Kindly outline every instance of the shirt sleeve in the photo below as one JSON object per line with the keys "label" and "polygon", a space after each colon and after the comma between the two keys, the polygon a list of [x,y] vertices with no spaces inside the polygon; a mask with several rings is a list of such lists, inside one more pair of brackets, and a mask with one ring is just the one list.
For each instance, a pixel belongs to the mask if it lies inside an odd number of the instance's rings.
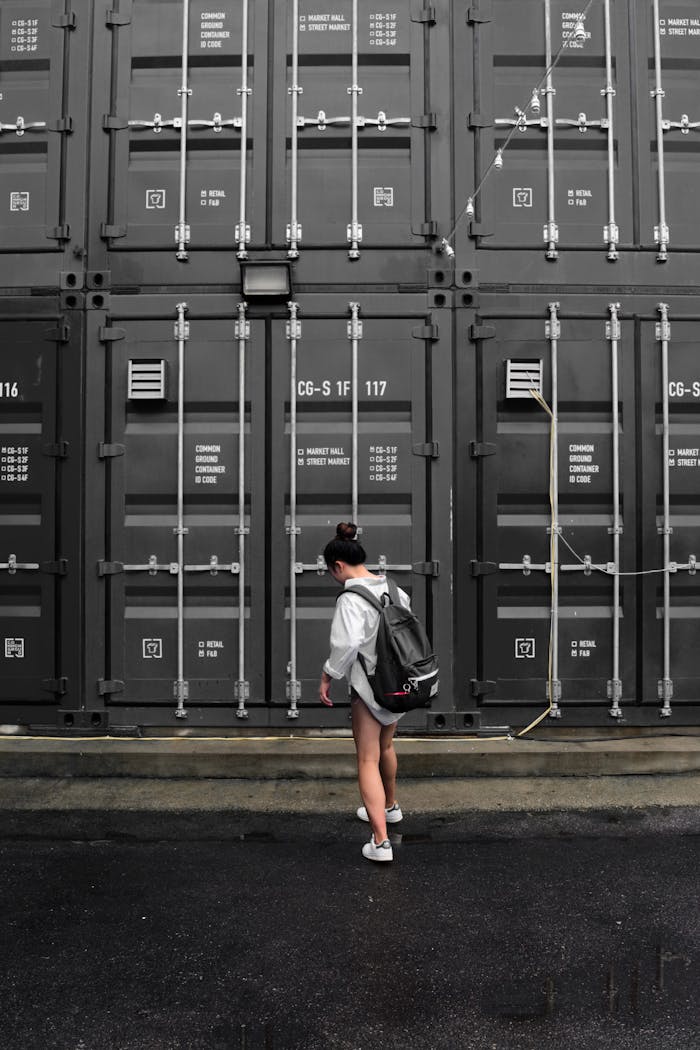
{"label": "shirt sleeve", "polygon": [[330,639],[330,654],[322,669],[334,679],[340,679],[346,676],[355,660],[363,640],[362,617],[355,600],[338,600],[331,626]]}

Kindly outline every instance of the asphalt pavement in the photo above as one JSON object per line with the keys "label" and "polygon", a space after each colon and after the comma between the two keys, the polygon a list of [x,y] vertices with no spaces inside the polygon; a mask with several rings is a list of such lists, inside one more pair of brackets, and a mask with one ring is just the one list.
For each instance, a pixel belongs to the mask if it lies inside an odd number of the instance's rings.
{"label": "asphalt pavement", "polygon": [[393,830],[396,861],[374,866],[359,855],[368,828],[354,818],[350,795],[325,805],[317,797],[314,808],[190,805],[88,806],[56,805],[43,824],[33,803],[10,806],[0,851],[0,951],[4,964],[2,1050],[405,1050],[700,1050],[698,877],[700,840],[696,805],[654,805],[480,810],[466,806],[413,812],[404,795],[405,820]]}

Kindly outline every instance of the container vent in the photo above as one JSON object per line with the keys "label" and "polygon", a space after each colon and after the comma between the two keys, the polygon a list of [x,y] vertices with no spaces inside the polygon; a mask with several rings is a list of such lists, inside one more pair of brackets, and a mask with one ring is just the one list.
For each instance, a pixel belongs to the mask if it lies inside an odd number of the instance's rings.
{"label": "container vent", "polygon": [[506,381],[506,399],[521,398],[531,398],[529,391],[533,389],[542,395],[542,373],[543,369],[542,360],[512,360],[507,360]]}
{"label": "container vent", "polygon": [[130,360],[128,366],[128,400],[166,400],[166,360],[152,360]]}

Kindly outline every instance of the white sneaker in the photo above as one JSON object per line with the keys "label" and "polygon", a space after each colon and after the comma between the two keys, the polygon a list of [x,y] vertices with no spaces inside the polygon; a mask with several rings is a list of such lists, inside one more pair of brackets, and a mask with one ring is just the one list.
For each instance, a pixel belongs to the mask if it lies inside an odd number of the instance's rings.
{"label": "white sneaker", "polygon": [[[396,801],[391,808],[385,810],[386,823],[397,823],[402,820],[402,812],[398,803]],[[357,817],[364,822],[369,822],[367,810],[365,806],[362,806],[357,809]]]}
{"label": "white sneaker", "polygon": [[389,839],[378,845],[376,844],[373,834],[369,842],[362,847],[362,854],[367,859],[378,862],[388,862],[393,860],[393,850]]}

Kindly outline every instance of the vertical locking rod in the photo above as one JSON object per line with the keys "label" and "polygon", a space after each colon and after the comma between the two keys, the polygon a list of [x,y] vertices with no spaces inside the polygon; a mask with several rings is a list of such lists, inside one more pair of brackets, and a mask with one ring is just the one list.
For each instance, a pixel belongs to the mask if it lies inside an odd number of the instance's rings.
{"label": "vertical locking rod", "polygon": [[352,385],[352,515],[351,521],[359,525],[359,399],[358,374],[358,342],[362,332],[362,323],[359,319],[359,303],[352,301],[349,305],[351,313],[351,320],[348,326],[348,331],[352,349],[351,379]]}
{"label": "vertical locking rod", "polygon": [[657,262],[666,262],[668,258],[668,247],[670,239],[670,234],[667,222],[666,207],[665,170],[663,114],[663,101],[665,94],[662,84],[661,42],[659,0],[654,0],[653,8],[654,26],[655,74],[655,87],[651,94],[655,100],[657,143],[658,171],[659,225],[655,228],[654,233],[658,248]]}
{"label": "vertical locking rod", "polygon": [[547,127],[547,174],[548,196],[548,217],[544,232],[544,238],[546,246],[546,259],[553,261],[558,258],[558,228],[556,222],[555,193],[554,150],[554,106],[553,97],[555,93],[552,75],[552,45],[551,0],[545,0],[545,21],[546,79],[543,91],[546,97]]}
{"label": "vertical locking rod", "polygon": [[361,228],[359,222],[358,197],[359,158],[358,147],[358,96],[362,91],[358,84],[359,71],[358,64],[359,45],[358,26],[358,0],[353,0],[352,9],[352,83],[348,90],[352,100],[351,117],[351,163],[352,167],[351,178],[351,224],[348,230],[348,240],[352,243],[347,256],[352,260],[356,260],[360,258],[359,244],[361,237]]}
{"label": "vertical locking rod", "polygon": [[183,0],[182,51],[181,74],[181,85],[178,92],[181,103],[180,126],[179,216],[176,232],[177,251],[176,256],[179,261],[186,262],[189,257],[187,247],[190,238],[187,220],[187,205],[186,201],[187,187],[187,147],[188,125],[188,107],[191,90],[189,86],[189,23],[190,5],[189,0]]}
{"label": "vertical locking rod", "polygon": [[615,191],[615,150],[614,127],[614,107],[613,100],[616,93],[613,86],[612,67],[612,42],[610,0],[605,0],[604,8],[605,24],[605,43],[606,83],[603,92],[606,98],[608,173],[608,224],[604,230],[604,238],[608,244],[607,259],[615,262],[618,258],[619,229],[616,222]]}
{"label": "vertical locking rod", "polygon": [[247,253],[246,246],[250,239],[250,233],[246,213],[247,189],[247,146],[248,98],[251,92],[248,83],[248,36],[249,0],[243,0],[242,9],[241,81],[241,86],[237,91],[241,98],[240,192],[239,203],[239,221],[236,231],[236,239],[238,243],[237,259],[247,259]]}
{"label": "vertical locking rod", "polygon": [[550,319],[547,326],[547,335],[550,341],[551,353],[552,401],[550,493],[551,515],[550,555],[551,567],[551,604],[550,649],[551,671],[549,684],[551,708],[549,713],[552,718],[561,718],[561,710],[558,702],[561,697],[561,684],[559,678],[559,540],[560,530],[558,516],[559,469],[558,464],[558,342],[560,334],[560,323],[558,313],[559,303],[553,301],[549,306]]}
{"label": "vertical locking rod", "polygon": [[246,537],[248,530],[245,511],[246,491],[245,469],[246,465],[246,429],[245,425],[246,405],[246,343],[249,337],[249,323],[246,317],[246,304],[241,302],[238,306],[238,321],[236,326],[238,341],[239,367],[239,403],[238,407],[239,427],[238,460],[238,559],[239,565],[238,588],[238,679],[237,694],[238,704],[236,715],[240,720],[249,717],[246,707],[247,691],[247,683],[245,673],[245,614],[246,610],[245,597],[246,575]]}
{"label": "vertical locking rod", "polygon": [[613,524],[612,528],[614,573],[613,580],[613,662],[610,692],[612,703],[609,713],[614,718],[622,717],[620,702],[622,690],[620,675],[620,539],[622,531],[620,508],[620,459],[619,436],[619,372],[618,349],[620,336],[619,303],[609,304],[610,318],[608,329],[611,346],[612,397],[613,510]]}
{"label": "vertical locking rod", "polygon": [[670,327],[667,303],[660,303],[657,307],[662,319],[657,327],[657,337],[661,345],[662,371],[663,452],[663,521],[661,529],[663,541],[664,583],[663,631],[663,677],[659,685],[659,694],[664,703],[659,713],[661,717],[669,717],[671,713],[671,699],[673,691],[673,685],[671,677],[670,628],[671,597],[670,588],[670,539],[672,531],[670,520],[670,476],[669,453],[670,436],[669,413],[669,357]]}
{"label": "vertical locking rod", "polygon": [[184,399],[185,343],[189,336],[189,326],[186,320],[187,304],[182,302],[177,304],[177,319],[175,330],[178,346],[178,391],[177,414],[177,504],[176,515],[177,563],[178,567],[177,582],[177,677],[175,690],[177,702],[176,717],[185,719],[187,715],[184,705],[187,689],[184,672],[184,538],[186,530],[184,526]]}
{"label": "vertical locking rod", "polygon": [[289,695],[290,705],[287,714],[289,718],[298,718],[299,714],[297,703],[300,696],[300,685],[297,675],[297,587],[296,581],[298,528],[297,523],[297,342],[300,332],[300,324],[298,320],[298,305],[295,301],[288,303],[290,317],[287,326],[287,335],[290,345],[290,411],[289,430],[290,468],[289,491],[289,603],[290,625]]}
{"label": "vertical locking rod", "polygon": [[298,222],[298,97],[304,90],[298,85],[299,55],[299,7],[298,0],[293,0],[292,19],[292,84],[288,91],[291,97],[291,205],[290,224],[287,237],[289,245],[287,254],[289,258],[296,259],[299,255],[298,244],[301,232]]}

